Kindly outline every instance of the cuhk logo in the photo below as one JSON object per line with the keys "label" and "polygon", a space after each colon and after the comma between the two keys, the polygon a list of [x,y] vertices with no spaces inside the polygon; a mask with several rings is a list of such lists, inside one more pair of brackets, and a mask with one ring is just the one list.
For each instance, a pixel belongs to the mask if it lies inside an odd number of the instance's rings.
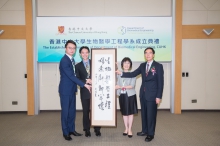
{"label": "cuhk logo", "polygon": [[63,32],[64,34],[64,26],[58,26],[58,32],[62,34]]}

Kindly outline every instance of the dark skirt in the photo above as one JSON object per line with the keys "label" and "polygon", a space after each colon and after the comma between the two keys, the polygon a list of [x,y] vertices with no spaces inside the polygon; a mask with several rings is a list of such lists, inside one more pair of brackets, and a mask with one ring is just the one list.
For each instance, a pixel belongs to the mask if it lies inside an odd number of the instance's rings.
{"label": "dark skirt", "polygon": [[124,115],[130,115],[138,113],[137,104],[136,94],[132,96],[128,97],[127,93],[125,94],[121,94],[119,97],[120,110],[123,116]]}

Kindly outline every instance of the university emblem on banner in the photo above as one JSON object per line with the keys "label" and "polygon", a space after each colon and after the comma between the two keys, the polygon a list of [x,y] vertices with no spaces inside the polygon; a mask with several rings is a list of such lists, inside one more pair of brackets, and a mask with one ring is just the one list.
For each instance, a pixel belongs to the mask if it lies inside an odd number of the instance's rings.
{"label": "university emblem on banner", "polygon": [[64,34],[64,26],[58,26],[58,32],[62,34],[63,32]]}

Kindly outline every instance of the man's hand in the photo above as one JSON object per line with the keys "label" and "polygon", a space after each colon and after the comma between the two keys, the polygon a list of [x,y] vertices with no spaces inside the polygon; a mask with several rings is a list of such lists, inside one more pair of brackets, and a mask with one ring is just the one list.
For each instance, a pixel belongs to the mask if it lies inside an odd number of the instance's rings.
{"label": "man's hand", "polygon": [[116,84],[115,89],[120,89],[121,88],[118,84],[117,86]]}
{"label": "man's hand", "polygon": [[115,72],[119,75],[123,74],[122,73],[122,72],[118,70]]}
{"label": "man's hand", "polygon": [[90,79],[86,79],[86,84],[92,84],[92,80]]}
{"label": "man's hand", "polygon": [[86,84],[83,86],[86,87],[89,91],[91,94],[91,87],[93,86]]}
{"label": "man's hand", "polygon": [[160,104],[161,99],[160,98],[156,98],[156,104]]}

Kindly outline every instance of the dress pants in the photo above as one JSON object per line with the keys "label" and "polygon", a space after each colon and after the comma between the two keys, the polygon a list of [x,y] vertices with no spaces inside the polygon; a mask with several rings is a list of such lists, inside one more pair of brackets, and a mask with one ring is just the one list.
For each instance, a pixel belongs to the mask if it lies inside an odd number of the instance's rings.
{"label": "dress pants", "polygon": [[[91,126],[90,117],[90,99],[83,99],[81,98],[82,105],[83,111],[83,129],[84,131],[89,130],[90,130],[90,124]],[[102,127],[94,127],[95,132],[96,131],[100,131],[100,128]]]}
{"label": "dress pants", "polygon": [[154,136],[155,134],[156,121],[157,113],[157,106],[156,101],[147,101],[144,96],[140,98],[141,108],[142,127],[142,131],[143,133],[147,133],[147,135]]}
{"label": "dress pants", "polygon": [[61,120],[63,135],[68,135],[70,131],[71,132],[74,132],[75,130],[75,125],[76,109],[76,98],[75,94],[73,95],[62,95],[60,94],[61,111]]}

